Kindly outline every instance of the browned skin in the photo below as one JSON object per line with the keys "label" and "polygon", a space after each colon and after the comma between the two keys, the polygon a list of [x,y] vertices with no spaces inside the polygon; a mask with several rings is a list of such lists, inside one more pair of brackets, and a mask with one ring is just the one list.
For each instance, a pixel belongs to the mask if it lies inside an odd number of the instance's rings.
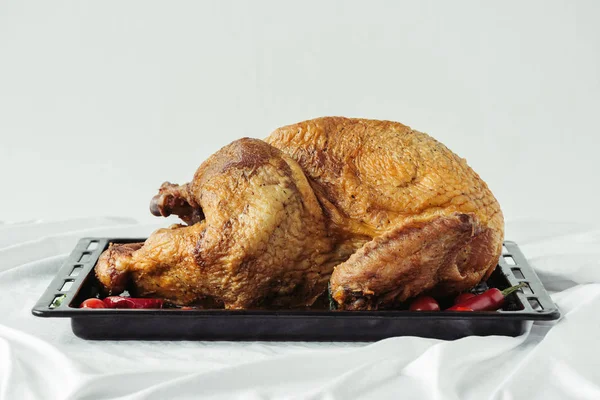
{"label": "browned skin", "polygon": [[[154,232],[139,250],[117,257],[107,256],[117,245],[106,251],[96,267],[96,276],[109,292],[118,293],[125,285],[115,285],[115,276],[124,275],[118,282],[128,282],[127,288],[132,288],[138,295],[161,297],[180,305],[202,302],[210,299],[229,308],[247,308],[261,306],[309,306],[326,288],[333,266],[324,262],[331,249],[331,240],[326,236],[325,222],[318,202],[298,164],[277,149],[258,139],[241,139],[225,147],[205,161],[197,171],[192,183],[183,186],[163,185],[159,197],[154,199],[152,208],[160,212],[161,207],[177,204],[179,208],[170,208],[170,212],[184,211],[186,216],[205,214],[206,218],[190,226],[177,225]],[[165,201],[160,196],[176,198]]]}
{"label": "browned skin", "polygon": [[[264,141],[241,139],[222,149],[203,163],[190,184],[179,186],[166,183],[152,201],[151,210],[156,215],[177,214],[191,226],[156,231],[141,249],[116,257],[103,256],[96,269],[97,275],[106,288],[116,290],[122,287],[113,283],[131,280],[141,294],[164,297],[179,304],[188,304],[211,298],[229,308],[245,308],[258,305],[291,306],[311,304],[330,281],[331,295],[341,309],[372,309],[388,307],[424,292],[440,295],[456,293],[472,287],[491,274],[500,255],[503,236],[503,218],[498,203],[486,185],[464,160],[427,135],[395,122],[340,118],[320,118],[277,129]],[[121,273],[128,278],[114,278]]]}
{"label": "browned skin", "polygon": [[[286,153],[298,162],[307,176],[327,217],[329,232],[337,239],[335,251],[343,262],[336,266],[330,284],[332,296],[341,309],[371,309],[402,301],[426,291],[439,295],[457,293],[472,287],[491,274],[501,253],[504,225],[499,204],[485,183],[462,159],[431,137],[397,122],[339,118],[317,119],[279,128],[266,141]],[[466,240],[460,233],[466,230],[471,232]],[[380,275],[386,276],[384,280],[372,278]]]}

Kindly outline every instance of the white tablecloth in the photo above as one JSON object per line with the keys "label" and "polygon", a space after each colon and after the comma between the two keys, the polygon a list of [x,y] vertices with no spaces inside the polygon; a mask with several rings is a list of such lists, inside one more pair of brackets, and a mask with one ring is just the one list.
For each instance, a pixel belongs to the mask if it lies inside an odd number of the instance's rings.
{"label": "white tablecloth", "polygon": [[397,337],[374,343],[196,342],[152,342],[86,341],[73,336],[68,319],[45,319],[32,316],[31,309],[79,238],[85,236],[144,236],[160,225],[140,225],[124,217],[0,225],[0,400],[49,399],[160,399],[185,398],[221,399],[399,399],[600,399],[600,226],[536,221],[507,222],[507,239],[517,241],[560,308],[563,317],[556,323],[534,323],[527,334],[520,337],[468,337],[454,342],[410,337]]}

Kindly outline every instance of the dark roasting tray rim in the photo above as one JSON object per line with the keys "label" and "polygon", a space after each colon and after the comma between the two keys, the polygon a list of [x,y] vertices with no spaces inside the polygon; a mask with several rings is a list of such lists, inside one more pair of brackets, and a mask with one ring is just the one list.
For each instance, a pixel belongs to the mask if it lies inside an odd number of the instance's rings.
{"label": "dark roasting tray rim", "polygon": [[[47,289],[32,309],[34,315],[40,317],[72,317],[73,330],[80,337],[98,339],[190,339],[205,339],[214,340],[220,337],[230,340],[254,340],[258,339],[275,340],[352,340],[375,339],[406,334],[430,337],[455,338],[471,334],[484,335],[498,334],[515,336],[524,332],[527,321],[542,320],[557,320],[561,314],[516,244],[510,241],[503,242],[505,251],[500,258],[495,274],[506,280],[505,287],[526,281],[533,293],[517,292],[514,300],[523,309],[497,312],[417,312],[405,310],[347,311],[281,309],[271,310],[203,310],[157,309],[139,310],[117,309],[80,309],[74,304],[79,303],[82,291],[97,283],[93,271],[99,256],[109,243],[143,242],[145,238],[111,238],[87,237],[80,240]],[[138,323],[145,319],[159,320],[155,330],[140,332],[136,337],[134,328],[124,329],[120,337],[119,332],[107,332],[111,324],[114,330],[123,325]],[[191,320],[211,320],[224,323],[222,335],[213,329],[209,333],[194,324],[194,334],[189,333]],[[386,332],[379,335],[366,329],[378,323],[387,324]],[[292,334],[286,334],[285,323],[299,323]],[[236,333],[232,328],[236,322],[244,325],[245,331]],[[440,328],[449,332],[431,332],[433,322],[441,324]],[[54,299],[64,295],[64,299],[60,305],[55,307],[50,306]],[[411,321],[420,324],[427,323],[422,333]],[[264,333],[265,323],[273,327],[272,333]],[[161,335],[161,321],[170,325]],[[310,330],[302,333],[302,323],[310,325]],[[311,321],[320,321],[322,328],[311,325]],[[62,290],[65,282],[71,282],[71,288]],[[80,268],[78,276],[71,275],[74,268]],[[507,258],[513,258],[515,266],[507,264]],[[532,301],[542,309],[533,309]],[[97,244],[95,249],[89,249],[92,243]],[[514,274],[515,269],[520,272],[518,276]],[[179,336],[178,324],[182,328]],[[251,331],[256,325],[256,333]]]}

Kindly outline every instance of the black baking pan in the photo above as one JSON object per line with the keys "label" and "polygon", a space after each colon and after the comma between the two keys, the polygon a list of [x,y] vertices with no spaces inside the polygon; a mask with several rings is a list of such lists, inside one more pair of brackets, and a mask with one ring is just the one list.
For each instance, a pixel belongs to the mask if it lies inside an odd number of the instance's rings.
{"label": "black baking pan", "polygon": [[508,297],[504,309],[494,312],[469,312],[388,310],[370,311],[330,311],[324,304],[321,309],[249,310],[200,309],[184,310],[176,308],[154,309],[78,309],[82,300],[99,295],[99,284],[94,273],[94,267],[101,253],[111,243],[141,242],[145,239],[85,238],[80,240],[48,288],[31,311],[37,317],[70,317],[74,334],[85,339],[136,340],[209,340],[370,341],[396,336],[416,336],[445,339],[455,339],[471,335],[487,336],[492,335],[517,336],[525,332],[529,320],[557,320],[561,315],[537,276],[515,243],[506,241],[497,267],[489,279],[475,288],[478,293],[492,287],[502,289],[524,282],[528,285]]}

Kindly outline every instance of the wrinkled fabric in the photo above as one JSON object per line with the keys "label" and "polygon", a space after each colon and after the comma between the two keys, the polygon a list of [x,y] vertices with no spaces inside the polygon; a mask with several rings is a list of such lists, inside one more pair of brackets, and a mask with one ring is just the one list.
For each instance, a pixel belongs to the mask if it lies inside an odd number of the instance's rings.
{"label": "wrinkled fabric", "polygon": [[562,316],[558,322],[536,322],[520,337],[469,337],[453,341],[408,337],[396,337],[372,343],[299,342],[87,341],[73,336],[69,319],[36,318],[30,310],[48,285],[79,238],[89,236],[144,237],[165,222],[143,226],[128,218],[91,218],[77,220],[0,225],[0,400],[29,399],[384,399],[600,399],[600,226],[524,220],[507,222],[507,239],[517,242],[561,310]]}

